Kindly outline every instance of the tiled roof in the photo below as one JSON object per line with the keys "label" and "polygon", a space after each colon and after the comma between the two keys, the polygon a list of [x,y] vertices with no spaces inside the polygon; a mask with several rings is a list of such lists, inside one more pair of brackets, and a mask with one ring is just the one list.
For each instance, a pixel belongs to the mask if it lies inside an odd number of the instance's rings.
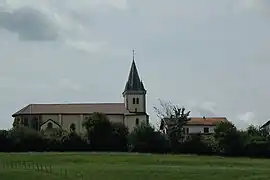
{"label": "tiled roof", "polygon": [[192,120],[188,121],[187,125],[204,125],[213,126],[218,124],[219,123],[226,121],[228,121],[226,117],[191,117],[191,119]]}
{"label": "tiled roof", "polygon": [[[191,120],[187,122],[186,126],[187,125],[191,125],[190,126],[194,125],[201,126],[199,125],[203,126],[201,125],[208,126],[214,126],[221,122],[228,121],[226,117],[191,117]],[[168,118],[163,119],[165,120],[167,124],[170,124],[170,122],[173,122]]]}
{"label": "tiled roof", "polygon": [[108,114],[121,114],[128,113],[125,108],[125,107],[124,103],[81,103],[79,104],[30,104],[25,107],[12,115],[13,117],[18,115],[29,114],[80,114],[90,114],[94,112],[102,112]]}

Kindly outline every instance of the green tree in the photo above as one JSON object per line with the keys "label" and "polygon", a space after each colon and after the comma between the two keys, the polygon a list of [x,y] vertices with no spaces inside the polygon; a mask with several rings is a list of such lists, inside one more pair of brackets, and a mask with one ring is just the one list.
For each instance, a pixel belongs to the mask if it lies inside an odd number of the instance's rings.
{"label": "green tree", "polygon": [[18,128],[20,125],[20,119],[17,117],[15,117],[12,125],[13,125],[13,128]]}
{"label": "green tree", "polygon": [[186,112],[186,110],[184,107],[182,108],[169,102],[165,102],[160,100],[160,108],[156,107],[153,108],[156,112],[160,120],[160,131],[161,131],[168,135],[168,137],[170,140],[171,146],[173,150],[173,151],[177,151],[180,142],[182,142],[184,138],[183,130],[183,126],[189,121],[192,119],[188,116],[190,115],[190,111]]}
{"label": "green tree", "polygon": [[25,127],[20,127],[11,129],[8,133],[8,138],[12,140],[12,147],[13,151],[42,151],[44,148],[45,142],[44,144],[44,139],[41,133],[31,128]]}
{"label": "green tree", "polygon": [[11,139],[8,137],[8,131],[4,130],[0,130],[0,152],[6,152],[11,151],[11,147],[12,143]]}
{"label": "green tree", "polygon": [[265,129],[261,129],[252,125],[248,127],[246,131],[247,137],[245,148],[245,155],[256,157],[262,157],[269,156],[270,148],[269,134]]}
{"label": "green tree", "polygon": [[74,133],[75,131],[76,133],[76,126],[73,122],[70,126],[70,132]]}
{"label": "green tree", "polygon": [[88,142],[90,143],[92,149],[95,150],[109,150],[112,148],[111,145],[112,144],[111,142],[112,126],[108,118],[105,114],[97,112],[95,112],[89,117],[85,119],[83,123],[83,127],[86,129],[87,133]]}
{"label": "green tree", "polygon": [[168,152],[170,147],[168,139],[164,135],[159,132],[155,131],[154,127],[146,123],[139,124],[141,125],[136,126],[129,136],[130,144],[130,151],[138,152],[142,152],[147,153],[145,152],[156,153],[163,153]]}
{"label": "green tree", "polygon": [[217,125],[215,129],[215,137],[218,142],[220,151],[221,154],[225,155],[236,156],[243,155],[245,150],[245,145],[247,137],[245,132],[242,131],[238,131],[234,124],[228,121],[224,122],[222,122]]}
{"label": "green tree", "polygon": [[117,151],[127,151],[128,149],[128,138],[129,132],[127,127],[122,123],[111,123],[112,125],[112,133],[111,137],[112,141],[112,150]]}

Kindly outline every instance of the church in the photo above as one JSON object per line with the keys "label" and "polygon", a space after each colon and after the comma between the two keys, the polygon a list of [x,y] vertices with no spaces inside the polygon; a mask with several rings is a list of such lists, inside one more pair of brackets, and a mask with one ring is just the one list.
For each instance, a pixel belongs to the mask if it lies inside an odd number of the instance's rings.
{"label": "church", "polygon": [[25,126],[33,128],[37,130],[44,130],[48,128],[61,128],[69,131],[71,124],[75,124],[76,130],[79,134],[85,130],[82,125],[84,120],[85,119],[95,112],[101,112],[107,115],[111,122],[117,122],[125,124],[130,133],[137,125],[144,122],[149,124],[149,116],[146,111],[146,90],[143,83],[140,78],[136,66],[133,54],[133,58],[127,82],[126,83],[125,88],[122,94],[123,96],[123,103],[85,103],[55,104],[30,104],[13,114],[12,117],[16,119],[21,124]]}

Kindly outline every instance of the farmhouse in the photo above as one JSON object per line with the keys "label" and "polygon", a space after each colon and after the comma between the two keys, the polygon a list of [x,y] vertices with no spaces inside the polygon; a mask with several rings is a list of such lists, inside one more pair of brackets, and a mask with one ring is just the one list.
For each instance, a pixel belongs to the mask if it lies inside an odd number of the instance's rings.
{"label": "farmhouse", "polygon": [[183,127],[186,134],[193,134],[195,133],[210,134],[214,133],[215,128],[219,123],[228,121],[226,117],[192,117],[190,121]]}
{"label": "farmhouse", "polygon": [[[197,133],[206,134],[210,134],[214,133],[215,128],[219,123],[228,121],[226,117],[191,117],[191,120],[186,123],[183,127],[183,130],[185,134],[199,134]],[[164,125],[167,126],[173,122],[171,119],[167,118],[165,119],[164,120]],[[161,129],[163,129],[162,127]],[[164,133],[166,133],[165,131]]]}
{"label": "farmhouse", "polygon": [[131,132],[135,126],[143,122],[148,123],[149,117],[146,111],[146,90],[143,83],[140,78],[136,66],[133,54],[133,59],[130,70],[128,78],[124,90],[122,94],[124,99],[122,103],[96,103],[64,104],[30,104],[20,110],[12,115],[12,117],[16,118],[19,122],[25,126],[33,128],[37,130],[44,130],[48,128],[61,128],[69,130],[71,124],[75,124],[77,132],[82,132],[83,130],[82,124],[84,119],[90,116],[95,112],[101,112],[107,115],[111,122],[115,122],[124,123],[128,128]]}

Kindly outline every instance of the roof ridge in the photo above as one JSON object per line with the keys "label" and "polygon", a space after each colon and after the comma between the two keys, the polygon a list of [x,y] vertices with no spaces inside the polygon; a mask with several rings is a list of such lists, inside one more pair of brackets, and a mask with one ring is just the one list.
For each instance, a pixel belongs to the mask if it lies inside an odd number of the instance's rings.
{"label": "roof ridge", "polygon": [[125,104],[120,102],[112,103],[114,102],[105,103],[101,103],[95,102],[93,103],[36,103],[27,105],[25,108],[31,105],[86,105],[97,104],[101,104],[99,105],[104,104],[104,105],[111,104]]}
{"label": "roof ridge", "polygon": [[213,119],[216,118],[214,119],[221,118],[227,118],[224,116],[218,116],[214,117],[216,116],[209,117],[203,116],[205,117],[189,117],[192,118],[198,118],[205,119],[203,118],[208,119]]}

